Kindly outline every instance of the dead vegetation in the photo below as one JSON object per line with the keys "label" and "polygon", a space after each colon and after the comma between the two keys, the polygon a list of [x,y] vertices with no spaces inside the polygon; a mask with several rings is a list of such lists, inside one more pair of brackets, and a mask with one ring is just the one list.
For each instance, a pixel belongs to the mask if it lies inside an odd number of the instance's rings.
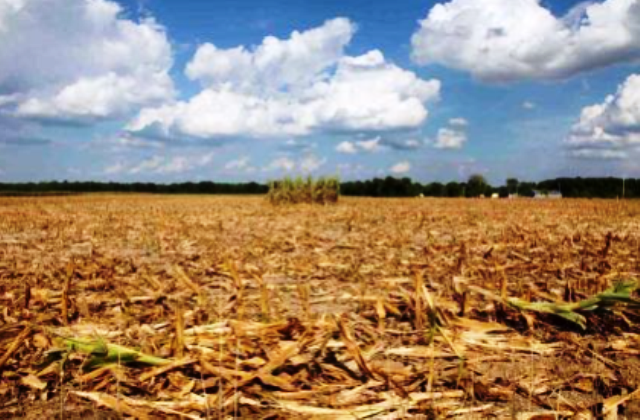
{"label": "dead vegetation", "polygon": [[294,179],[288,177],[281,180],[269,182],[269,190],[267,196],[267,200],[272,204],[277,205],[298,204],[302,203],[311,204],[333,204],[337,203],[340,193],[340,183],[338,178],[326,178],[322,177],[314,179],[310,176],[305,179],[298,177]]}
{"label": "dead vegetation", "polygon": [[346,199],[338,206],[269,206],[262,198],[122,196],[83,196],[67,198],[0,198],[0,416],[66,417],[82,403],[85,414],[110,418],[110,413],[138,418],[420,418],[589,419],[638,418],[640,385],[640,314],[636,291],[640,268],[640,203],[604,201],[511,201]]}

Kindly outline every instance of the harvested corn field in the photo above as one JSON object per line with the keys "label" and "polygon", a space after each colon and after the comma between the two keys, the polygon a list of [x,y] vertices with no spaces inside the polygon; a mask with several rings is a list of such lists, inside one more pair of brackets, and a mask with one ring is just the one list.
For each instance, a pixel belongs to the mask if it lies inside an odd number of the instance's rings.
{"label": "harvested corn field", "polygon": [[339,205],[271,206],[263,197],[90,196],[0,199],[0,417],[33,418],[299,418],[363,419],[372,418],[631,419],[640,417],[640,323],[636,284],[640,277],[640,203],[630,201],[386,199],[342,199]]}

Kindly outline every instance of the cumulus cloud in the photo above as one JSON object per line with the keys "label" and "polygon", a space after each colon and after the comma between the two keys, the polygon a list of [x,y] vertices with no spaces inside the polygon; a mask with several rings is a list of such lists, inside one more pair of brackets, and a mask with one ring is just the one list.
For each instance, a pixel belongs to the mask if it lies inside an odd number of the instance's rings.
{"label": "cumulus cloud", "polygon": [[350,141],[344,141],[340,143],[336,146],[335,150],[341,153],[350,154],[354,154],[358,153],[362,151],[369,153],[377,152],[383,149],[383,142],[382,137],[378,136],[368,140]]}
{"label": "cumulus cloud", "polygon": [[249,167],[250,159],[248,156],[244,156],[237,159],[233,160],[232,160],[226,163],[224,168],[228,170],[241,170],[245,169]]}
{"label": "cumulus cloud", "polygon": [[420,147],[421,146],[421,142],[419,140],[413,139],[408,139],[410,140],[405,140],[403,143],[404,147],[408,149],[415,149]]}
{"label": "cumulus cloud", "polygon": [[440,83],[436,80],[423,80],[413,73],[388,62],[380,51],[373,50],[356,57],[345,55],[344,50],[350,42],[355,31],[355,25],[347,19],[338,18],[325,22],[322,26],[302,32],[294,31],[288,39],[266,37],[261,44],[253,48],[221,49],[212,44],[201,44],[186,70],[187,77],[202,84],[202,90],[189,100],[163,106],[144,109],[128,126],[129,131],[170,138],[185,136],[208,139],[230,136],[263,137],[302,136],[318,132],[347,132],[401,130],[420,126],[428,116],[427,103],[439,97]]}
{"label": "cumulus cloud", "polygon": [[620,85],[615,93],[607,96],[603,102],[583,108],[580,118],[573,126],[565,144],[573,150],[572,155],[576,157],[594,158],[599,157],[607,159],[626,157],[626,151],[640,147],[640,74],[632,74]]}
{"label": "cumulus cloud", "polygon": [[110,165],[104,168],[103,172],[107,175],[117,175],[122,173],[126,171],[127,167],[126,163],[121,162],[117,162],[115,163]]}
{"label": "cumulus cloud", "polygon": [[117,175],[126,174],[130,175],[149,174],[161,174],[161,175],[185,173],[208,165],[213,161],[214,155],[212,152],[201,156],[189,156],[183,155],[171,157],[156,155],[136,163],[127,163],[120,161],[106,167],[103,172],[108,175]]}
{"label": "cumulus cloud", "polygon": [[301,171],[307,173],[315,172],[316,171],[326,164],[327,160],[326,158],[320,158],[314,155],[308,155],[310,156],[303,157],[300,162],[299,166]]}
{"label": "cumulus cloud", "polygon": [[615,160],[626,159],[628,156],[628,152],[621,150],[595,149],[597,148],[585,148],[583,149],[578,149],[569,151],[569,156],[574,158],[592,160]]}
{"label": "cumulus cloud", "polygon": [[94,147],[108,146],[112,152],[124,152],[133,149],[142,149],[146,148],[155,149],[161,149],[165,147],[165,143],[160,142],[134,136],[127,133],[118,133],[118,135],[114,137],[99,139],[92,142]]}
{"label": "cumulus cloud", "polygon": [[348,19],[338,18],[326,22],[323,26],[302,32],[293,31],[288,40],[281,40],[272,36],[267,36],[260,45],[251,51],[242,46],[230,49],[220,49],[210,43],[202,44],[186,67],[186,75],[191,79],[197,81],[208,87],[221,87],[231,84],[235,89],[252,93],[257,90],[276,91],[290,87],[305,86],[322,77],[322,73],[337,62],[343,55],[344,48],[350,41],[356,30],[355,26]]}
{"label": "cumulus cloud", "polygon": [[70,0],[60,1],[38,0],[12,0],[0,2],[0,106],[14,116],[55,121],[89,122],[123,115],[142,106],[170,100],[174,94],[173,84],[168,72],[172,64],[172,51],[164,29],[151,18],[145,18],[137,22],[124,18],[119,4],[110,0]]}
{"label": "cumulus cloud", "polygon": [[274,171],[278,170],[288,172],[294,171],[296,164],[294,160],[286,156],[282,156],[275,159],[270,162],[264,169],[266,171]]}
{"label": "cumulus cloud", "polygon": [[396,136],[389,136],[384,138],[380,136],[378,136],[368,140],[350,141],[344,141],[338,144],[335,149],[337,152],[347,154],[354,154],[362,152],[371,153],[378,152],[384,150],[390,149],[398,151],[407,151],[419,149],[423,144],[422,142],[416,139],[403,139]]}
{"label": "cumulus cloud", "polygon": [[341,175],[350,176],[361,175],[366,169],[364,165],[360,164],[345,163],[341,163],[336,165],[337,172]]}
{"label": "cumulus cloud", "polygon": [[409,151],[418,149],[423,146],[423,142],[416,139],[404,139],[389,137],[382,140],[382,146],[398,151]]}
{"label": "cumulus cloud", "polygon": [[377,137],[367,140],[357,141],[356,143],[359,148],[367,152],[376,152],[380,150],[382,146],[381,143],[381,137]]}
{"label": "cumulus cloud", "polygon": [[358,151],[354,143],[347,141],[343,141],[336,146],[335,150],[338,152],[346,154],[356,154]]}
{"label": "cumulus cloud", "polygon": [[408,173],[411,169],[411,164],[407,161],[403,161],[397,163],[390,168],[390,171],[394,174],[398,175]]}
{"label": "cumulus cloud", "polygon": [[536,104],[534,102],[528,101],[524,101],[522,104],[522,108],[528,110],[532,110],[536,108]]}
{"label": "cumulus cloud", "polygon": [[[150,158],[142,161],[136,165],[128,169],[128,174],[134,174],[150,172],[161,172],[161,168],[165,163],[165,159],[160,156],[154,156]],[[181,161],[183,160],[180,156],[177,160]]]}
{"label": "cumulus cloud", "polygon": [[466,129],[468,125],[468,121],[463,118],[451,118],[448,123],[448,127],[439,128],[433,147],[440,149],[461,149],[467,140]]}
{"label": "cumulus cloud", "polygon": [[304,139],[301,140],[292,138],[287,140],[278,147],[281,149],[294,152],[309,152],[316,148],[317,148],[317,143],[305,141]]}
{"label": "cumulus cloud", "polygon": [[263,171],[270,172],[274,171],[287,172],[311,173],[316,171],[326,164],[327,160],[328,159],[319,157],[313,154],[309,154],[296,160],[288,156],[282,156],[278,157],[273,160],[263,168]]}
{"label": "cumulus cloud", "polygon": [[465,118],[457,117],[458,118],[453,118],[448,121],[449,125],[453,127],[464,127],[468,126],[468,122]]}
{"label": "cumulus cloud", "polygon": [[458,130],[449,128],[440,128],[438,131],[434,147],[440,149],[460,149],[467,140],[466,132]]}
{"label": "cumulus cloud", "polygon": [[435,4],[412,37],[412,58],[416,63],[424,65],[435,63],[469,72],[478,79],[493,82],[505,82],[530,79],[556,79],[569,77],[578,73],[622,62],[631,62],[640,58],[640,3],[636,0],[606,0],[600,3],[592,2],[581,2],[563,17],[556,17],[538,0],[453,0],[447,3]]}

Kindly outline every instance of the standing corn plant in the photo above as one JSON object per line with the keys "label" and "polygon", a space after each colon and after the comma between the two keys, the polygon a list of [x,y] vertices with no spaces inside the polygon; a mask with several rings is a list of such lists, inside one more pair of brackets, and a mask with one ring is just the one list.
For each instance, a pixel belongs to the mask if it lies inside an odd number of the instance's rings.
{"label": "standing corn plant", "polygon": [[339,179],[334,177],[328,178],[321,177],[315,180],[310,176],[305,180],[301,176],[294,180],[288,177],[281,180],[269,182],[269,191],[267,197],[268,201],[274,205],[306,203],[326,204],[337,203],[340,192],[340,184]]}

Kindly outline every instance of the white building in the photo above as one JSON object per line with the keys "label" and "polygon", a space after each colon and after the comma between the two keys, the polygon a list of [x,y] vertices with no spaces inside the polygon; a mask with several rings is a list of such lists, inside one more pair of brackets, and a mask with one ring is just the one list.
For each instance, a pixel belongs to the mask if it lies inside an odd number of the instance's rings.
{"label": "white building", "polygon": [[534,190],[534,198],[539,199],[560,199],[562,198],[562,194],[561,192],[556,190],[552,191],[548,191]]}

